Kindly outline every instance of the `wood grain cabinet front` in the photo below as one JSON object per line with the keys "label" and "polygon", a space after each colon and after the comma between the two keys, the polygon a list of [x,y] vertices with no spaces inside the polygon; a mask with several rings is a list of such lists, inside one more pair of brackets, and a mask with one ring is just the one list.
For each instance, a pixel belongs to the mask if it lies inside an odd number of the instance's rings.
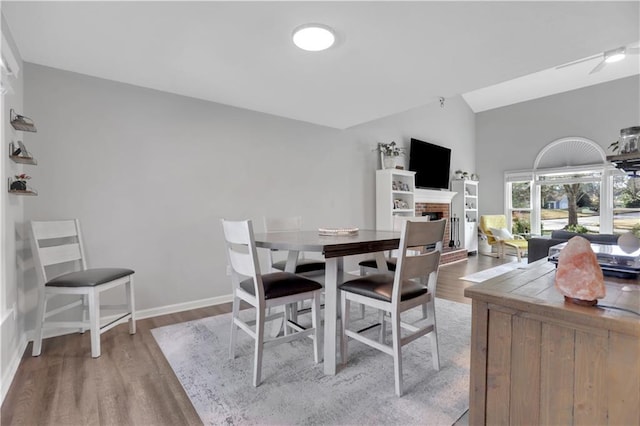
{"label": "wood grain cabinet front", "polygon": [[[637,280],[629,280],[606,278],[607,296],[594,307],[579,306],[566,302],[553,286],[555,274],[554,266],[544,260],[534,263],[530,269],[516,270],[465,290],[465,296],[472,298],[471,378],[469,425],[492,424],[535,424],[554,425],[567,424],[640,425],[640,316],[625,310],[640,311],[640,286]],[[622,286],[632,286],[632,291],[623,291]]]}

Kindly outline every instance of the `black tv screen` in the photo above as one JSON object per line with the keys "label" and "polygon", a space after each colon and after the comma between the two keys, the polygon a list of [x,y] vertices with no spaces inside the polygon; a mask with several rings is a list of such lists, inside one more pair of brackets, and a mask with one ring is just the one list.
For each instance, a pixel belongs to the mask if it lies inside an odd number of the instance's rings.
{"label": "black tv screen", "polygon": [[429,143],[411,138],[409,162],[409,171],[416,171],[415,180],[415,186],[419,188],[442,189],[449,189],[450,167],[451,149]]}

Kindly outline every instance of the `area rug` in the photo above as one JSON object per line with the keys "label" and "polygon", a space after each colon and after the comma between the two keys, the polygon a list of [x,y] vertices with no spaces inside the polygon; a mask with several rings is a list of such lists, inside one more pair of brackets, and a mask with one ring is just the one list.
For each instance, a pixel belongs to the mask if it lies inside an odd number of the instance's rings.
{"label": "area rug", "polygon": [[528,263],[519,262],[512,262],[503,264],[465,276],[464,276],[459,279],[472,282],[479,283],[486,281],[490,279],[507,273],[515,269],[525,269],[528,267]]}
{"label": "area rug", "polygon": [[[433,370],[429,338],[421,338],[403,347],[404,396],[399,398],[394,395],[393,358],[352,339],[349,345],[349,362],[334,376],[324,376],[322,363],[314,364],[310,338],[266,348],[263,355],[262,384],[256,388],[252,386],[253,340],[243,332],[239,331],[235,360],[228,359],[230,323],[230,313],[154,329],[152,333],[205,425],[251,425],[255,424],[276,425],[326,424],[333,425],[452,425],[468,408],[470,348],[471,309],[469,305],[436,299],[436,309],[441,365],[439,371]],[[422,311],[418,308],[406,313],[403,319],[411,321],[419,318]],[[368,309],[366,318],[360,322],[376,320],[376,312]],[[354,306],[354,317],[358,316],[357,306]],[[377,328],[368,331],[376,336]],[[356,328],[359,321],[352,321]]]}

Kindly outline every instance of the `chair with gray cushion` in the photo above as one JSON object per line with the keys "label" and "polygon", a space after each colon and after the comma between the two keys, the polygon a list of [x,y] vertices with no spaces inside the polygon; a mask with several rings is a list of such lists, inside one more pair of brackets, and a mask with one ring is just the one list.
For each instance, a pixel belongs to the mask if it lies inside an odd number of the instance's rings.
{"label": "chair with gray cushion", "polygon": [[[98,268],[88,269],[78,219],[53,221],[31,221],[31,247],[39,282],[38,295],[37,319],[32,352],[32,356],[39,356],[42,348],[43,328],[71,328],[83,332],[88,328],[91,333],[91,355],[95,358],[101,356],[100,335],[119,324],[128,321],[130,334],[135,334],[136,330],[134,301],[133,270],[124,268]],[[102,292],[122,285],[125,290],[126,303],[119,305],[100,305],[100,296]],[[48,321],[48,319],[65,311],[82,306],[82,319],[78,321]],[[46,311],[50,301],[54,296],[65,296],[79,299],[65,305]],[[106,324],[101,325],[101,311],[109,309],[119,311],[115,318],[110,317]]]}
{"label": "chair with gray cushion", "polygon": [[[258,386],[261,382],[263,348],[268,345],[278,344],[305,337],[311,337],[313,341],[314,361],[318,364],[320,357],[320,301],[322,286],[318,283],[302,276],[287,272],[261,273],[256,248],[252,224],[250,220],[242,221],[234,221],[222,220],[228,262],[232,271],[231,277],[233,294],[230,348],[230,359],[235,359],[235,344],[237,331],[239,327],[255,340],[253,385]],[[270,320],[282,318],[282,313],[267,315],[267,309],[284,305],[284,335],[265,341],[265,323]],[[305,300],[311,300],[312,326],[305,329],[293,320],[295,308],[290,308]],[[255,308],[255,320],[244,321],[240,316],[240,301],[244,301]]]}
{"label": "chair with gray cushion", "polygon": [[[341,332],[341,359],[346,365],[348,350],[348,338],[352,338],[393,356],[395,377],[395,391],[398,396],[402,396],[402,362],[401,347],[424,335],[430,334],[433,368],[439,371],[439,359],[434,301],[441,253],[445,229],[446,220],[430,221],[415,221],[409,220],[403,223],[396,271],[393,276],[385,273],[369,275],[345,282],[340,286],[342,319]],[[381,331],[377,341],[357,331],[349,329],[349,321],[350,303],[353,301],[372,307],[380,311]],[[401,314],[409,310],[426,304],[428,316],[411,325],[402,321]],[[391,345],[384,342],[386,320],[390,320],[392,331]],[[436,246],[433,250],[416,252],[410,248]],[[401,329],[406,330],[405,334],[401,335]],[[361,330],[366,330],[371,327],[366,327]]]}
{"label": "chair with gray cushion", "polygon": [[[265,232],[289,232],[300,231],[302,228],[302,217],[298,216],[290,217],[264,218]],[[325,262],[322,260],[305,258],[305,254],[303,252],[298,255],[296,263],[296,270],[291,272],[299,274],[313,274],[317,273],[324,274],[325,268]],[[268,251],[269,261],[272,268],[276,270],[285,271],[287,258],[283,259],[277,260],[277,254],[278,250],[273,249]]]}

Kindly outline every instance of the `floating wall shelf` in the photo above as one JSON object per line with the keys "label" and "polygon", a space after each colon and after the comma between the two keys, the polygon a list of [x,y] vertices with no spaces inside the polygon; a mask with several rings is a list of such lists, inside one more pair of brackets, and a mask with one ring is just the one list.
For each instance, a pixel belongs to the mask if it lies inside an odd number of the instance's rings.
{"label": "floating wall shelf", "polygon": [[16,181],[15,180],[11,178],[8,179],[8,192],[15,195],[28,196],[34,196],[38,195],[37,191],[36,191],[31,188],[27,187],[27,189],[23,190],[11,189],[11,187],[12,183]]}
{"label": "floating wall shelf", "polygon": [[9,145],[9,158],[16,163],[32,165],[37,165],[37,162],[30,153],[26,152],[26,150],[22,150],[22,147],[16,148],[14,143],[12,141]]}
{"label": "floating wall shelf", "polygon": [[32,119],[15,113],[15,112],[12,108],[10,111],[10,121],[12,126],[17,130],[31,132],[38,132]]}
{"label": "floating wall shelf", "polygon": [[628,173],[634,173],[640,171],[640,151],[636,151],[636,152],[618,155],[608,156],[606,157],[608,161],[612,162],[618,168],[623,170]]}

